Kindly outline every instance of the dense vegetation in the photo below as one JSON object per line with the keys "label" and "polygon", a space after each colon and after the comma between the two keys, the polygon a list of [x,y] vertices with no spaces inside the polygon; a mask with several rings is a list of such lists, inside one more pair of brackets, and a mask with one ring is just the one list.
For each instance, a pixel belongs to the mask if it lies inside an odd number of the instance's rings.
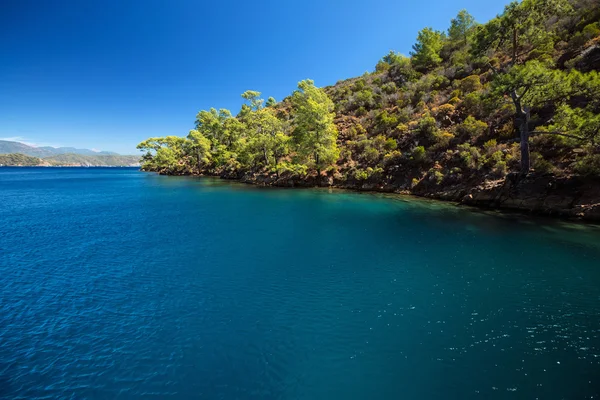
{"label": "dense vegetation", "polygon": [[140,160],[138,156],[104,155],[59,154],[55,156],[42,158],[34,157],[18,153],[0,154],[0,166],[90,166],[121,166],[138,165]]}
{"label": "dense vegetation", "polygon": [[42,160],[40,158],[29,156],[23,154],[17,153],[11,154],[0,154],[0,166],[35,166],[40,165]]}
{"label": "dense vegetation", "polygon": [[420,31],[409,57],[391,51],[378,62],[373,72],[320,89],[310,80],[301,81],[293,94],[278,103],[271,97],[265,103],[257,91],[247,91],[242,96],[246,102],[235,118],[228,109],[199,111],[194,128],[186,137],[171,136],[148,139],[137,146],[144,152],[143,169],[168,174],[211,174],[275,184],[332,184],[351,187],[377,186],[396,189],[437,188],[452,185],[475,185],[488,180],[500,180],[513,171],[523,177],[532,171],[543,174],[600,176],[600,10],[595,0],[524,0],[509,4],[501,15],[484,24],[478,24],[468,12],[463,10],[451,21],[446,33],[427,28]]}

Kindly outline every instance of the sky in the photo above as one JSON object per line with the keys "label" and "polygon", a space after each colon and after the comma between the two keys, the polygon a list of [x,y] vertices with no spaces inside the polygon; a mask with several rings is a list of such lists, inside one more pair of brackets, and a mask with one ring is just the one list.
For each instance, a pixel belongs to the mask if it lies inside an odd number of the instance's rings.
{"label": "sky", "polygon": [[466,9],[481,23],[501,12],[508,0],[434,0],[422,1],[380,0],[376,1],[336,0],[269,1],[115,0],[94,1],[68,0],[3,0],[0,9],[0,139],[15,140],[34,145],[65,146],[115,151],[124,154],[136,154],[135,144],[151,136],[186,135],[192,129],[197,112],[212,107],[230,109],[235,115],[242,104],[240,94],[249,89],[261,91],[264,98],[272,96],[279,100],[291,93],[299,81],[310,77],[321,87],[373,70],[378,60],[390,50],[408,54],[419,30],[427,26],[444,31],[459,10]]}

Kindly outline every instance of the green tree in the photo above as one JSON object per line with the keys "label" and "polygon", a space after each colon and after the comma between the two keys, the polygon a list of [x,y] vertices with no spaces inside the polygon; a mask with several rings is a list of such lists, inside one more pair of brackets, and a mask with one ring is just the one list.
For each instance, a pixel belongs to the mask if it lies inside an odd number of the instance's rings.
{"label": "green tree", "polygon": [[451,20],[451,24],[448,30],[448,37],[450,41],[455,44],[459,44],[463,46],[466,46],[468,42],[468,36],[472,31],[476,24],[473,16],[463,9],[458,13],[456,17]]}
{"label": "green tree", "polygon": [[515,123],[520,128],[521,172],[525,175],[530,169],[529,132],[530,114],[534,103],[549,102],[557,93],[549,93],[549,97],[544,98],[543,91],[549,92],[553,87],[548,85],[556,83],[565,92],[564,82],[557,81],[558,75],[541,63],[529,63],[526,67],[521,64],[535,52],[542,53],[551,51],[553,47],[553,32],[546,27],[547,21],[556,16],[570,12],[572,8],[567,0],[524,0],[520,3],[513,2],[506,6],[503,13],[478,29],[472,50],[477,57],[491,51],[499,52],[508,56],[508,62],[498,67],[492,67],[495,75],[495,86],[498,93],[510,96],[515,109]]}
{"label": "green tree", "polygon": [[334,104],[323,90],[314,86],[314,82],[308,79],[298,83],[298,89],[292,94],[293,116],[293,139],[296,145],[297,154],[304,162],[309,164],[316,169],[319,177],[322,170],[336,162],[339,157],[339,151],[336,143],[338,134],[334,119]]}
{"label": "green tree", "polygon": [[515,1],[506,6],[503,13],[486,24],[478,26],[474,40],[473,51],[477,57],[490,51],[503,53],[509,57],[508,65],[512,66],[522,62],[528,58],[534,50],[539,53],[552,51],[554,33],[547,25],[549,20],[571,12],[572,8],[568,0],[524,0],[520,3]]}
{"label": "green tree", "polygon": [[261,92],[250,90],[245,91],[241,96],[246,100],[249,105],[251,109],[255,111],[260,109],[263,108],[264,100],[260,98],[261,94]]}
{"label": "green tree", "polygon": [[265,105],[267,107],[272,107],[276,105],[276,101],[275,98],[271,97],[269,97],[266,102]]}
{"label": "green tree", "polygon": [[232,118],[231,112],[226,109],[221,109],[218,111],[214,108],[212,108],[208,111],[202,110],[197,114],[195,124],[195,129],[203,135],[211,140],[214,146],[221,143],[225,142],[224,130],[223,127],[226,120]]}
{"label": "green tree", "polygon": [[284,133],[284,123],[277,118],[273,110],[267,108],[254,111],[248,123],[249,139],[249,147],[254,153],[254,159],[262,158],[262,164],[267,167],[271,167],[277,172],[280,159],[288,153],[288,148],[289,136]]}
{"label": "green tree", "polygon": [[441,32],[434,30],[428,27],[418,32],[417,41],[412,47],[413,51],[410,53],[412,57],[412,63],[415,68],[421,70],[428,70],[435,67],[441,63],[442,59],[440,55],[444,42],[445,35]]}
{"label": "green tree", "polygon": [[188,147],[186,150],[187,153],[194,155],[196,159],[198,172],[200,172],[204,166],[210,162],[210,156],[211,144],[210,140],[203,135],[197,130],[191,130],[187,137],[188,141],[187,143]]}
{"label": "green tree", "polygon": [[189,166],[188,161],[189,161],[186,150],[188,146],[188,141],[184,138],[176,136],[169,136],[161,138],[151,138],[138,144],[137,148],[147,153],[143,158],[142,168],[153,171],[157,171],[161,173],[172,174],[178,174],[187,173]]}
{"label": "green tree", "polygon": [[[566,71],[549,68],[547,64],[534,60],[524,64],[514,65],[505,73],[496,75],[493,82],[494,90],[499,94],[505,94],[509,96],[515,108],[520,135],[521,165],[521,172],[525,174],[530,171],[530,153],[529,149],[530,125],[530,113],[534,107],[550,106],[556,107],[566,103],[569,99],[575,96],[580,96],[594,100],[600,96],[600,75],[595,71],[585,74],[576,70]],[[582,122],[575,122],[574,118],[580,117],[582,115],[565,112],[562,126],[567,127],[571,124],[578,125]],[[555,132],[564,135],[565,132]]]}

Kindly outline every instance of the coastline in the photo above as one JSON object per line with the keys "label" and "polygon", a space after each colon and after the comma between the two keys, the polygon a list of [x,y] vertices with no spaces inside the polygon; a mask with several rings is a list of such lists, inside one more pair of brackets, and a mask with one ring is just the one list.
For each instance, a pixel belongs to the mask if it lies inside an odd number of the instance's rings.
{"label": "coastline", "polygon": [[[558,177],[552,175],[531,173],[524,177],[514,174],[509,174],[505,178],[471,185],[463,184],[440,186],[423,184],[410,188],[400,182],[387,183],[377,182],[338,181],[331,177],[322,176],[321,182],[317,183],[314,176],[303,179],[288,177],[277,177],[273,175],[247,173],[243,174],[232,174],[208,172],[199,174],[181,174],[185,176],[212,177],[253,185],[289,188],[305,188],[328,187],[363,192],[387,193],[412,196],[447,202],[489,210],[510,212],[592,223],[600,223],[600,180],[578,176]],[[141,169],[142,172],[155,172]]]}

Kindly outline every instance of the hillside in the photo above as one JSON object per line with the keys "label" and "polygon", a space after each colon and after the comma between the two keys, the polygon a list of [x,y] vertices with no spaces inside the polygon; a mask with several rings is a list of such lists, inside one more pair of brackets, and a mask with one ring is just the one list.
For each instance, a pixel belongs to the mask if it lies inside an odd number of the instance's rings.
{"label": "hillside", "polygon": [[195,127],[187,137],[152,138],[138,145],[145,152],[143,169],[168,174],[210,174],[255,183],[283,186],[326,185],[356,189],[409,193],[479,205],[600,219],[600,75],[600,8],[592,0],[525,0],[507,6],[502,14],[485,24],[478,24],[467,11],[461,11],[451,22],[446,33],[425,28],[419,32],[410,58],[391,51],[377,63],[373,72],[319,90],[310,80],[303,81],[292,95],[279,103],[270,97],[265,103],[257,91],[247,91],[242,95],[247,102],[235,118],[227,109],[202,111],[197,115]]}
{"label": "hillside", "polygon": [[11,154],[0,154],[0,166],[38,166],[43,164],[43,160],[37,157],[34,157],[18,153],[13,153]]}
{"label": "hillside", "polygon": [[45,158],[33,157],[17,153],[15,154],[0,154],[0,166],[91,166],[135,166],[139,165],[140,157],[136,156],[106,155],[92,155],[94,156],[75,154],[63,154]]}
{"label": "hillside", "polygon": [[79,149],[71,147],[54,147],[46,146],[36,147],[27,145],[23,143],[12,141],[0,140],[0,154],[8,154],[15,153],[22,154],[34,157],[48,157],[63,154],[77,154],[94,156],[99,155],[118,155],[117,153],[105,151],[98,152],[88,149]]}

